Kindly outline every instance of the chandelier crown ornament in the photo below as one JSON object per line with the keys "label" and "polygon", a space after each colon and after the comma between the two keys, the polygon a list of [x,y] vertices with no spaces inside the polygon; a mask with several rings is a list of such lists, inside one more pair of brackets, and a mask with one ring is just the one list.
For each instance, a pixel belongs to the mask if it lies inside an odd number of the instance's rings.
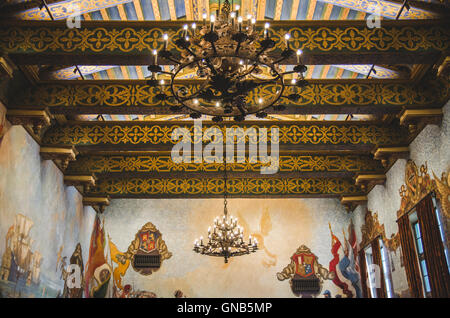
{"label": "chandelier crown ornament", "polygon": [[223,217],[215,217],[213,227],[208,227],[208,242],[205,244],[202,236],[194,241],[194,251],[200,254],[210,256],[223,257],[226,264],[229,258],[235,256],[239,256],[249,254],[257,251],[258,247],[258,241],[250,235],[247,244],[244,240],[244,228],[238,224],[237,218],[228,215],[227,200],[227,175],[226,160],[225,158],[224,171],[224,208]]}
{"label": "chandelier crown ornament", "polygon": [[[271,39],[270,24],[265,22],[264,29],[257,30],[255,18],[251,15],[247,15],[246,20],[240,15],[240,9],[237,4],[234,11],[228,0],[221,4],[219,0],[219,7],[215,15],[211,15],[209,26],[206,20],[206,14],[203,15],[203,23],[200,27],[196,23],[192,23],[191,28],[185,24],[178,38],[172,41],[181,52],[180,56],[175,56],[168,48],[169,35],[163,34],[164,48],[160,51],[153,50],[153,64],[148,67],[151,74],[150,84],[154,86],[157,75],[166,78],[167,84],[161,87],[161,93],[172,99],[181,108],[189,109],[194,118],[200,114],[214,116],[216,122],[222,121],[218,117],[233,117],[237,121],[243,121],[248,114],[256,114],[269,107],[274,106],[276,102],[282,98],[287,86],[291,86],[293,90],[297,90],[299,86],[285,84],[284,76],[288,74],[293,74],[293,79],[297,73],[298,81],[304,84],[304,74],[308,68],[300,62],[301,50],[294,51],[289,44],[290,34],[286,34],[284,38],[284,49],[278,56],[273,52],[269,53],[276,45],[275,41]],[[283,72],[280,63],[289,59],[297,54],[297,63],[292,71]],[[201,85],[190,89],[179,80],[193,77],[203,80]],[[173,65],[173,69],[169,72],[165,71],[158,63],[158,56]],[[263,97],[260,88],[264,85],[268,85],[270,90],[265,90]],[[166,91],[170,91],[170,97]]]}

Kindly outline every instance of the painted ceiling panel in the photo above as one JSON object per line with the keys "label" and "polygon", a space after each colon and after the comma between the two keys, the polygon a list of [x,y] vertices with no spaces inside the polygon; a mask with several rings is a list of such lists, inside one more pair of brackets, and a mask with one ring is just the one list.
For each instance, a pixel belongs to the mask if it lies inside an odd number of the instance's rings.
{"label": "painted ceiling panel", "polygon": [[147,20],[155,20],[155,16],[154,14],[152,2],[148,0],[139,0],[143,13],[144,19]]}

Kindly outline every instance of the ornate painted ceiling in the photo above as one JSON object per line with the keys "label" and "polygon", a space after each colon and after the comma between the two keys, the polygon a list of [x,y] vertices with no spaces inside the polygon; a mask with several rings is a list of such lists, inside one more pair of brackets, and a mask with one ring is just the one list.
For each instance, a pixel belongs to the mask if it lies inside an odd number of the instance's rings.
{"label": "ornate painted ceiling", "polygon": [[[407,156],[409,144],[427,123],[439,121],[441,107],[447,102],[450,92],[447,78],[441,74],[448,64],[449,38],[449,3],[441,0],[410,0],[406,9],[402,0],[235,0],[243,12],[257,17],[257,26],[270,21],[274,39],[281,43],[286,32],[291,34],[293,46],[303,49],[309,86],[303,88],[299,99],[295,101],[283,100],[284,110],[269,109],[266,119],[251,117],[239,127],[278,127],[282,133],[280,141],[280,171],[272,176],[260,176],[258,164],[247,162],[231,165],[232,194],[245,197],[320,196],[344,198],[349,206],[362,201],[372,186],[383,181],[383,175],[396,159]],[[0,50],[19,68],[23,75],[34,82],[33,87],[11,89],[8,108],[10,121],[25,125],[43,147],[65,149],[47,156],[59,163],[67,175],[95,175],[96,185],[84,190],[89,195],[119,197],[219,197],[223,191],[220,164],[174,164],[169,157],[172,145],[169,136],[174,127],[183,126],[192,130],[192,123],[187,112],[172,113],[169,102],[157,100],[155,89],[147,86],[149,52],[160,45],[162,33],[176,34],[187,21],[202,21],[202,14],[217,10],[217,1],[197,0],[46,0],[47,8],[39,1],[10,0],[2,2],[0,29]],[[66,18],[76,15],[81,18],[81,28],[67,29]],[[373,13],[381,18],[381,28],[368,28],[367,21]],[[193,74],[184,73],[184,80],[194,87],[197,83]],[[294,60],[282,66],[287,71],[293,68]],[[76,161],[61,163],[72,155],[78,157]],[[224,128],[235,123],[226,121],[216,127]],[[202,116],[209,126],[210,117]],[[163,65],[168,71],[173,66]]]}

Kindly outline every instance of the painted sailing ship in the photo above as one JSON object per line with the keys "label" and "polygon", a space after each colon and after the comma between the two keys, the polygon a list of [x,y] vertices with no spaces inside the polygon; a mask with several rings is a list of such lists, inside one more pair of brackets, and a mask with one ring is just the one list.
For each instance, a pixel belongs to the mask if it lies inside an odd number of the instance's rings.
{"label": "painted sailing ship", "polygon": [[33,252],[31,248],[34,241],[30,236],[30,230],[33,225],[33,221],[29,218],[21,214],[17,214],[15,218],[15,224],[9,228],[6,237],[6,249],[2,258],[1,275],[1,279],[8,280],[21,285],[39,285],[40,281],[40,267],[42,259],[42,255],[38,252]]}

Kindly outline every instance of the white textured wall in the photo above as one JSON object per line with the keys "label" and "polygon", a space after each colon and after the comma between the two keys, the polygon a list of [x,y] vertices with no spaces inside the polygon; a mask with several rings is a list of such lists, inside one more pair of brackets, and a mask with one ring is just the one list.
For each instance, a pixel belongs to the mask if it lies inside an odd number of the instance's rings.
{"label": "white textured wall", "polygon": [[[429,174],[432,176],[433,171],[439,178],[444,171],[448,171],[450,167],[450,101],[443,109],[444,114],[441,125],[428,125],[416,138],[410,145],[410,157],[420,169],[421,165],[427,163]],[[380,224],[384,224],[387,238],[398,232],[398,227],[396,222],[397,216],[397,212],[400,207],[401,198],[399,194],[399,190],[404,181],[404,175],[407,160],[398,160],[386,174],[387,179],[385,185],[379,185],[375,186],[368,196],[368,209],[378,213]],[[395,254],[391,253],[394,264],[395,270],[392,274],[393,283],[395,291],[400,293],[408,288],[404,267],[400,267],[400,252]],[[359,231],[364,221],[365,208],[359,207],[354,211],[355,225]],[[358,230],[358,240],[361,241],[361,234]]]}

